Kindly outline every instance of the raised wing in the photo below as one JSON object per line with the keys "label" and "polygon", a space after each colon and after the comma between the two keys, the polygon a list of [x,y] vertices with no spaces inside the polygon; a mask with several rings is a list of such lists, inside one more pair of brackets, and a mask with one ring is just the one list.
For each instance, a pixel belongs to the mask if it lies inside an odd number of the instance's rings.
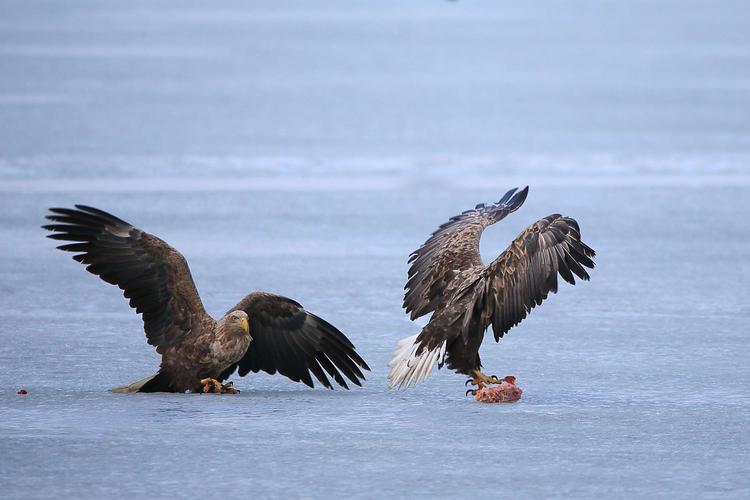
{"label": "raised wing", "polygon": [[296,382],[302,382],[310,387],[314,387],[311,373],[322,384],[329,389],[333,388],[326,374],[341,386],[348,389],[344,376],[359,387],[364,379],[361,369],[370,370],[364,360],[357,354],[353,345],[345,335],[326,321],[308,312],[298,303],[288,298],[263,292],[253,292],[230,310],[243,310],[248,314],[251,334],[253,341],[242,359],[224,372],[223,378],[230,376],[238,366],[239,376],[262,370],[270,374],[278,372]]}
{"label": "raised wing", "polygon": [[148,343],[157,347],[158,352],[178,342],[193,331],[213,321],[204,309],[185,259],[179,252],[163,241],[104,211],[83,205],[75,205],[76,209],[52,208],[46,218],[54,223],[42,227],[54,233],[47,236],[56,240],[74,242],[56,247],[62,250],[76,253],[73,258],[86,266],[87,270],[123,290],[131,305],[142,317]]}
{"label": "raised wing", "polygon": [[452,218],[447,222],[439,227],[419,249],[412,253],[409,259],[410,266],[403,305],[412,320],[434,311],[443,300],[446,287],[457,273],[474,266],[483,266],[480,253],[480,243],[481,235],[485,228],[499,221],[520,207],[525,200],[528,193],[528,186],[520,191],[516,188],[509,190],[497,203],[488,205],[481,204]]}
{"label": "raised wing", "polygon": [[558,274],[567,282],[574,285],[576,276],[583,280],[590,280],[586,268],[593,269],[595,251],[581,241],[579,225],[574,219],[555,214],[537,221],[521,233],[501,255],[459,293],[459,297],[472,296],[462,316],[463,326],[468,326],[475,311],[480,311],[480,327],[483,332],[491,323],[496,342],[511,328],[519,323],[551,293],[556,293],[558,288]]}

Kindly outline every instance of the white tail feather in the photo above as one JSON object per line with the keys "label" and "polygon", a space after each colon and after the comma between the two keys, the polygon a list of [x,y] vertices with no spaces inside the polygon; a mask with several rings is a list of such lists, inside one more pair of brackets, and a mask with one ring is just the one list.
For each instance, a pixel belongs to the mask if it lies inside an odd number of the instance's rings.
{"label": "white tail feather", "polygon": [[398,340],[393,359],[389,362],[390,372],[388,376],[390,388],[398,387],[404,389],[411,387],[428,378],[436,364],[442,365],[445,355],[447,343],[445,341],[438,347],[432,350],[423,349],[418,356],[417,351],[420,345],[416,343],[417,335]]}

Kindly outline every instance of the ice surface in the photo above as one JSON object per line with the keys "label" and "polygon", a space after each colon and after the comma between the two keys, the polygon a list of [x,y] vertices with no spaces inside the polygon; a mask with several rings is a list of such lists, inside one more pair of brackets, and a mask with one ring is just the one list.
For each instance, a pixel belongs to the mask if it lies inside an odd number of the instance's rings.
{"label": "ice surface", "polygon": [[[745,2],[625,2],[417,2],[412,4],[363,2],[173,3],[3,2],[0,29],[0,494],[3,498],[346,497],[735,497],[750,497],[750,345],[748,341],[750,165],[750,32]],[[207,309],[218,316],[250,290],[261,289],[288,295],[344,330],[373,369],[364,388],[347,391],[310,390],[277,377],[258,375],[235,379],[240,395],[121,395],[106,392],[154,372],[159,359],[143,338],[140,323],[116,289],[99,281],[42,237],[44,209],[74,203],[99,206],[167,240],[186,255]],[[496,346],[489,338],[481,351],[486,373],[518,375],[525,395],[514,405],[481,405],[464,395],[464,377],[441,369],[425,384],[407,392],[387,391],[387,364],[396,340],[420,330],[400,309],[408,255],[447,217],[525,183],[532,186],[523,209],[488,231],[481,244],[485,260],[493,259],[528,223],[556,211],[575,217],[598,258],[591,282],[562,289]],[[477,480],[490,464],[513,469],[513,484]]]}

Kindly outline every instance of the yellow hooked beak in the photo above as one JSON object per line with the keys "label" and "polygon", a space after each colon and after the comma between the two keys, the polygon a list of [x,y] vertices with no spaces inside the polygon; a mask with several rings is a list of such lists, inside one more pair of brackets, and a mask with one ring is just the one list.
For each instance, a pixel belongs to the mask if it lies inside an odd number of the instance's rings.
{"label": "yellow hooked beak", "polygon": [[240,324],[245,331],[249,333],[249,324],[247,319],[246,318],[242,318]]}

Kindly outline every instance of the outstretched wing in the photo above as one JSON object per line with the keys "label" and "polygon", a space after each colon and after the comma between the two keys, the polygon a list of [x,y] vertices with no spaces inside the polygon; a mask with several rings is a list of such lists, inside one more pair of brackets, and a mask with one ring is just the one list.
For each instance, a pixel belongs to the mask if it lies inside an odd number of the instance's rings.
{"label": "outstretched wing", "polygon": [[264,292],[253,292],[229,311],[242,310],[248,314],[251,334],[253,339],[244,357],[225,371],[222,377],[227,379],[237,367],[240,376],[262,370],[270,374],[278,372],[294,381],[314,387],[311,372],[326,388],[333,389],[326,373],[341,386],[349,389],[343,375],[359,387],[364,379],[361,369],[370,370],[364,360],[357,354],[353,345],[345,335],[326,321],[308,312],[297,302],[288,298]]}
{"label": "outstretched wing", "polygon": [[479,310],[482,331],[492,324],[495,340],[499,340],[511,328],[521,322],[534,307],[541,304],[550,293],[556,293],[558,288],[558,273],[566,282],[575,285],[575,276],[583,280],[590,280],[586,268],[593,269],[595,251],[581,241],[579,225],[574,219],[555,214],[536,222],[523,231],[499,257],[483,270],[477,279],[469,283],[458,295],[462,297],[471,296],[462,315],[462,326],[469,325],[472,316]]}
{"label": "outstretched wing", "polygon": [[458,272],[476,266],[483,266],[480,253],[480,237],[485,228],[499,221],[520,207],[525,200],[528,193],[528,187],[519,191],[515,188],[507,192],[497,203],[488,205],[480,204],[474,209],[453,217],[447,222],[439,227],[419,249],[412,253],[409,259],[410,266],[403,305],[412,320],[434,311],[443,299],[446,286]]}
{"label": "outstretched wing", "polygon": [[104,211],[83,205],[75,205],[76,209],[52,208],[46,218],[54,223],[42,227],[54,233],[47,236],[56,240],[74,242],[56,247],[62,250],[76,253],[73,258],[86,266],[87,270],[122,289],[131,306],[142,316],[148,343],[157,347],[158,352],[178,342],[192,331],[213,320],[206,313],[194,284],[187,262],[179,252],[161,240]]}

